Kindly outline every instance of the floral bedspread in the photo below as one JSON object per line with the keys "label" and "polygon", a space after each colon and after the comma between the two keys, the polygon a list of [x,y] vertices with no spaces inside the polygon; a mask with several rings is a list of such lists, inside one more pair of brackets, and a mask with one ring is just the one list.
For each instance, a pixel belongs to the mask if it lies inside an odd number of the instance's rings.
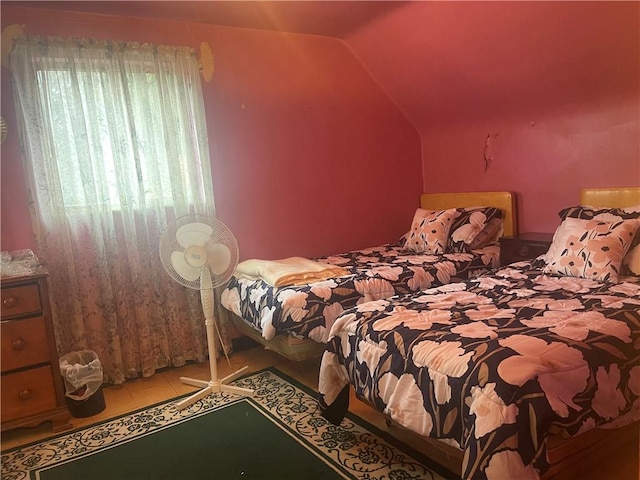
{"label": "floral bedspread", "polygon": [[336,318],[322,362],[319,381],[320,401],[324,416],[337,424],[348,407],[348,389],[351,384],[357,396],[383,411],[398,423],[423,435],[442,439],[464,451],[463,479],[535,479],[547,469],[546,440],[550,430],[573,436],[597,427],[616,428],[640,419],[640,285],[629,283],[607,284],[580,278],[542,275],[543,260],[529,262],[520,262],[468,281],[440,286],[415,295],[363,303]]}
{"label": "floral bedspread", "polygon": [[438,255],[420,254],[403,249],[401,242],[331,256],[316,258],[314,260],[344,267],[349,271],[349,275],[312,283],[308,285],[276,288],[261,280],[249,280],[232,277],[221,296],[222,305],[261,331],[263,337],[268,340],[280,333],[288,333],[325,343],[334,319],[346,309],[363,302],[414,292],[453,281],[460,281],[486,272],[498,266],[499,258],[499,247],[495,245],[488,246],[470,253],[457,253]]}

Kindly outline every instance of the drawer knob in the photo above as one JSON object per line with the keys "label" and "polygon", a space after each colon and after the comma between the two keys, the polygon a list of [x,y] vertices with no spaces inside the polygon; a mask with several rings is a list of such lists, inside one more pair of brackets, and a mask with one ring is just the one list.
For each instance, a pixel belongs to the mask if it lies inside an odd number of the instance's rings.
{"label": "drawer knob", "polygon": [[12,296],[6,298],[4,298],[2,302],[3,306],[10,308],[14,307],[17,303],[17,301],[16,297]]}
{"label": "drawer knob", "polygon": [[519,256],[525,258],[529,256],[529,247],[526,245],[524,245],[520,247],[519,252]]}
{"label": "drawer knob", "polygon": [[22,350],[25,346],[25,341],[21,338],[16,338],[18,339],[12,341],[12,348],[17,351],[18,351]]}
{"label": "drawer knob", "polygon": [[27,400],[31,398],[32,396],[32,390],[29,388],[27,388],[19,392],[19,398],[22,400]]}

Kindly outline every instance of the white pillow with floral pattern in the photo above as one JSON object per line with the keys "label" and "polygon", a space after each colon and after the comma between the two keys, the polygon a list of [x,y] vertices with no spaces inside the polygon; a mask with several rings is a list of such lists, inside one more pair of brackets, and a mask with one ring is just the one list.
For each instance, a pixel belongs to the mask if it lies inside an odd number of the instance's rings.
{"label": "white pillow with floral pattern", "polygon": [[624,257],[631,244],[640,225],[640,219],[619,220],[611,222],[597,219],[581,219],[568,217],[561,224],[555,232],[552,243],[546,255],[546,262],[545,273],[585,278],[601,281],[617,282]]}
{"label": "white pillow with floral pattern", "polygon": [[456,210],[452,209],[437,211],[418,208],[415,213],[412,223],[411,229],[406,236],[405,248],[418,253],[441,254],[445,252],[451,226]]}

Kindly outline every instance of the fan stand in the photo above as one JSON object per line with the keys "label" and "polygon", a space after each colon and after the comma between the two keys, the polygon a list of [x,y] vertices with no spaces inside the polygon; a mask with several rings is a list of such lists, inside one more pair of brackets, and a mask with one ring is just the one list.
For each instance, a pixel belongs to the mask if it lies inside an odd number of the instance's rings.
{"label": "fan stand", "polygon": [[201,272],[200,281],[201,301],[204,314],[209,357],[210,373],[211,380],[207,381],[186,377],[180,377],[180,381],[185,384],[203,388],[199,391],[174,405],[179,410],[186,408],[199,400],[213,393],[227,392],[247,396],[254,396],[254,390],[234,386],[226,384],[242,375],[250,367],[246,366],[221,379],[218,379],[215,341],[216,327],[213,312],[213,300],[214,296],[211,278],[208,267],[204,267]]}

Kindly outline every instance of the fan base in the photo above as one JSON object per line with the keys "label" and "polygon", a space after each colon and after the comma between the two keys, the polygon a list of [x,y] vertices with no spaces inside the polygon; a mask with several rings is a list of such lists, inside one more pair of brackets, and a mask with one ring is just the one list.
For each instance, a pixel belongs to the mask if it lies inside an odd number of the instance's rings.
{"label": "fan base", "polygon": [[254,396],[254,390],[229,385],[225,384],[234,380],[246,372],[249,367],[245,366],[239,370],[217,381],[212,380],[207,381],[186,377],[180,377],[180,381],[185,384],[203,388],[199,391],[174,405],[178,410],[182,410],[210,394],[224,392],[247,396]]}

